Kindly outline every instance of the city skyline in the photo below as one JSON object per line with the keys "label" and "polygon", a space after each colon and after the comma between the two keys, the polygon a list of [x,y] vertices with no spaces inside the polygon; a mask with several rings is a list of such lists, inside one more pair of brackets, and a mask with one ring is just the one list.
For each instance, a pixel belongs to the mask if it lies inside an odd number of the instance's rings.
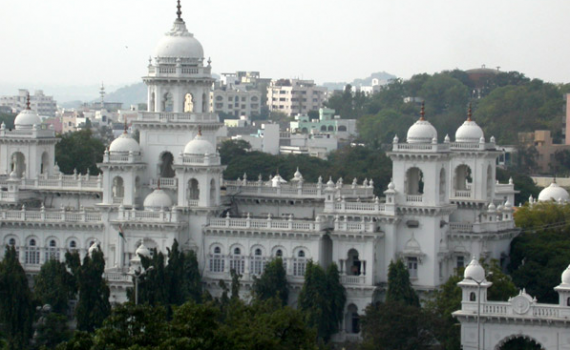
{"label": "city skyline", "polygon": [[[182,0],[183,17],[189,29],[203,45],[206,58],[211,57],[214,72],[219,73],[246,70],[260,71],[264,77],[313,79],[318,83],[334,81],[351,81],[377,71],[385,71],[403,78],[419,73],[433,73],[448,69],[472,69],[482,65],[507,71],[517,70],[530,77],[552,82],[570,82],[570,64],[564,60],[570,48],[561,44],[567,41],[570,31],[564,15],[570,11],[570,3],[563,1],[504,1],[497,3],[482,0],[476,7],[443,0],[433,1],[428,4],[415,0],[394,2],[363,0],[353,3],[336,1],[328,2],[291,0],[286,6],[254,0],[245,4],[226,0],[210,2],[193,2]],[[19,2],[15,0],[6,0],[0,7],[4,47],[12,48],[3,60],[6,71],[2,79],[5,85],[29,86],[56,85],[91,85],[104,81],[106,85],[121,85],[140,82],[146,70],[147,61],[160,37],[169,29],[176,15],[175,0],[170,0],[173,6],[164,6],[164,0],[134,0],[87,2],[64,0]]]}

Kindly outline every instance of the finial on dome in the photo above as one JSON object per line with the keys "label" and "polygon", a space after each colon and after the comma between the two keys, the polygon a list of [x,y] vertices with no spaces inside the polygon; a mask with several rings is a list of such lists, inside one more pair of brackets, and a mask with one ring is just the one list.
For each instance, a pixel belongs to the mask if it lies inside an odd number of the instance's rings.
{"label": "finial on dome", "polygon": [[471,122],[472,120],[472,107],[470,102],[468,105],[468,116],[467,121]]}
{"label": "finial on dome", "polygon": [[157,189],[161,190],[160,189],[160,176],[157,181]]}
{"label": "finial on dome", "polygon": [[202,130],[200,124],[198,127],[198,136],[202,136]]}
{"label": "finial on dome", "polygon": [[556,175],[554,175],[552,183],[555,183],[556,185]]}
{"label": "finial on dome", "polygon": [[28,110],[32,109],[30,107],[30,96],[29,92],[28,92],[26,100],[26,109]]}
{"label": "finial on dome", "polygon": [[208,67],[210,67],[212,62],[211,58],[209,56],[207,63],[208,63]]}
{"label": "finial on dome", "polygon": [[127,119],[125,115],[124,120],[124,134],[125,134],[129,133],[126,131],[128,130]]}
{"label": "finial on dome", "polygon": [[425,102],[422,102],[421,107],[420,116],[420,120],[423,121],[425,120]]}
{"label": "finial on dome", "polygon": [[177,0],[177,10],[176,15],[177,13],[177,18],[180,20],[182,20],[181,14],[182,16],[181,5],[180,0]]}

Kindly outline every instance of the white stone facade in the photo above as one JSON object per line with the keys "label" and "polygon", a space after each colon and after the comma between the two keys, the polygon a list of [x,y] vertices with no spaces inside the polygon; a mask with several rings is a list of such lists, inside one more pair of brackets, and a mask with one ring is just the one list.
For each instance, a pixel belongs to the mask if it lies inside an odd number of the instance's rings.
{"label": "white stone facade", "polygon": [[513,184],[496,184],[495,179],[495,159],[500,153],[495,148],[494,140],[473,142],[437,143],[437,132],[423,118],[411,128],[405,143],[395,138],[390,156],[393,162],[393,180],[381,199],[373,194],[373,180],[366,179],[346,184],[340,179],[307,183],[299,170],[289,182],[277,175],[269,179],[223,180],[223,168],[216,150],[216,133],[222,125],[207,104],[211,83],[210,66],[204,66],[202,47],[187,30],[180,16],[160,44],[144,78],[149,90],[149,111],[140,113],[132,126],[140,131],[140,144],[125,133],[112,143],[99,166],[103,174],[97,177],[77,174],[63,176],[54,164],[55,138],[52,131],[42,129],[39,121],[10,132],[3,127],[0,134],[0,243],[17,246],[21,262],[28,273],[36,273],[47,258],[63,259],[66,249],[78,250],[83,256],[94,243],[100,245],[106,257],[106,276],[112,289],[112,302],[126,301],[125,288],[131,285],[131,277],[127,273],[136,259],[135,253],[140,244],[165,252],[176,238],[185,250],[196,250],[205,284],[215,296],[219,293],[218,279],[230,279],[230,268],[241,272],[244,297],[251,287],[253,276],[261,273],[266,262],[277,256],[283,257],[292,289],[290,303],[295,306],[307,261],[312,260],[325,266],[333,262],[338,264],[347,293],[346,317],[340,337],[357,337],[359,313],[385,288],[389,262],[402,257],[409,267],[413,286],[420,291],[433,291],[472,256],[499,258],[508,253],[510,240],[518,233],[511,214],[515,191]]}

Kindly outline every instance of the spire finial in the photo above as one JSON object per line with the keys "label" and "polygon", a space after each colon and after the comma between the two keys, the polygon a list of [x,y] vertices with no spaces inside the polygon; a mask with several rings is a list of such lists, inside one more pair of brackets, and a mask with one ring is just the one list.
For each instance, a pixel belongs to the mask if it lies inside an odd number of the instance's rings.
{"label": "spire finial", "polygon": [[420,116],[420,120],[423,121],[425,120],[425,102],[422,102],[421,107]]}
{"label": "spire finial", "polygon": [[202,130],[200,124],[198,127],[198,136],[202,136]]}
{"label": "spire finial", "polygon": [[181,16],[182,14],[180,0],[177,0],[177,18],[180,20],[182,20]]}
{"label": "spire finial", "polygon": [[472,120],[472,107],[470,102],[468,105],[468,117],[467,121],[471,122]]}
{"label": "spire finial", "polygon": [[31,109],[30,104],[30,96],[29,92],[28,92],[26,100],[26,109],[29,110]]}
{"label": "spire finial", "polygon": [[128,127],[127,123],[127,119],[125,115],[124,118],[124,134],[127,134]]}
{"label": "spire finial", "polygon": [[157,181],[157,189],[160,190],[160,176]]}

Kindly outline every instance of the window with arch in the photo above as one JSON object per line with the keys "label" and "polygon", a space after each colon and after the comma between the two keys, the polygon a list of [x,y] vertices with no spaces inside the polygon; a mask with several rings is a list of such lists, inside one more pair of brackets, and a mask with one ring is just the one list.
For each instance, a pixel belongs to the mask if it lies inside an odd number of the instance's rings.
{"label": "window with arch", "polygon": [[234,248],[230,257],[230,269],[235,271],[238,274],[243,274],[244,272],[245,262],[245,258],[242,254],[241,250],[239,247],[235,247],[237,248]]}
{"label": "window with arch", "polygon": [[346,267],[346,274],[348,275],[359,276],[361,273],[361,262],[359,258],[359,254],[357,250],[353,249],[350,249],[347,254]]}
{"label": "window with arch", "polygon": [[328,125],[328,131],[330,132],[334,131],[334,126],[330,125],[329,127]]}
{"label": "window with arch", "polygon": [[11,160],[11,171],[15,171],[17,178],[21,178],[25,172],[26,168],[25,155],[21,152],[16,152],[12,155]]}
{"label": "window with arch", "polygon": [[413,168],[408,169],[406,173],[405,184],[406,195],[422,195],[424,190],[423,173],[420,169],[416,167],[411,167]]}
{"label": "window with arch", "polygon": [[188,200],[191,201],[195,201],[195,203],[190,203],[190,205],[197,205],[197,201],[199,200],[200,195],[199,184],[198,180],[194,179],[190,179],[188,185]]}
{"label": "window with arch", "polygon": [[186,93],[184,97],[184,102],[183,111],[186,113],[190,113],[194,112],[194,99],[192,94],[190,93]]}
{"label": "window with arch", "polygon": [[28,244],[25,248],[25,264],[30,264],[32,265],[41,263],[40,262],[40,250],[35,239],[29,239]]}
{"label": "window with arch", "polygon": [[162,104],[162,110],[165,112],[173,112],[173,108],[174,104],[173,101],[173,97],[172,93],[168,92],[163,95]]}
{"label": "window with arch", "polygon": [[492,167],[490,164],[487,168],[486,184],[486,188],[487,198],[492,198],[493,190],[493,186],[494,180]]}
{"label": "window with arch", "polygon": [[[455,191],[470,191],[471,189],[472,177],[472,173],[471,168],[467,165],[463,164],[456,167],[454,177],[455,177],[454,186]],[[461,193],[456,193],[456,196],[462,196]]]}
{"label": "window with arch", "polygon": [[475,292],[471,292],[469,298],[469,299],[471,302],[475,302],[476,300],[476,296]]}
{"label": "window with arch", "polygon": [[356,334],[360,332],[359,318],[358,309],[355,304],[351,304],[347,307],[346,322],[346,331],[347,333]]}
{"label": "window with arch", "polygon": [[327,127],[324,125],[322,125],[320,129],[321,131],[326,132],[327,131]]}
{"label": "window with arch", "polygon": [[253,256],[251,257],[250,258],[250,273],[254,274],[255,275],[261,275],[263,272],[267,263],[262,251],[260,248],[256,248],[253,252]]}
{"label": "window with arch", "polygon": [[73,240],[69,242],[69,248],[72,249],[76,249],[77,247],[77,242],[74,240]]}
{"label": "window with arch", "polygon": [[124,182],[122,178],[118,176],[113,179],[112,191],[113,199],[114,204],[115,203],[122,203],[122,201],[124,197]]}
{"label": "window with arch", "polygon": [[445,201],[446,183],[446,176],[445,169],[442,168],[440,171],[439,182],[439,200],[441,201]]}
{"label": "window with arch", "polygon": [[175,176],[175,172],[173,168],[174,158],[171,152],[167,151],[166,151],[164,152],[163,152],[160,158],[159,171],[159,176],[163,178],[172,178]]}
{"label": "window with arch", "polygon": [[298,276],[304,276],[306,268],[307,261],[306,260],[306,255],[304,250],[299,250],[295,259],[294,257],[293,268],[293,275]]}
{"label": "window with arch", "polygon": [[45,174],[48,172],[49,166],[49,156],[47,152],[43,152],[41,160],[40,169],[40,174]]}
{"label": "window with arch", "polygon": [[155,94],[153,91],[151,94],[148,108],[149,112],[155,112],[155,105],[156,101]]}
{"label": "window with arch", "polygon": [[203,93],[202,96],[202,112],[205,113],[208,111],[208,106],[209,102],[206,93]]}
{"label": "window with arch", "polygon": [[338,131],[341,132],[345,132],[347,131],[347,127],[343,125],[339,125],[341,126],[338,126]]}
{"label": "window with arch", "polygon": [[214,253],[210,254],[209,267],[210,272],[224,272],[224,265],[225,261],[223,255],[222,257],[222,252],[221,247],[217,246],[211,251]]}
{"label": "window with arch", "polygon": [[45,255],[45,260],[47,261],[52,259],[56,260],[60,260],[60,252],[58,248],[57,247],[57,242],[53,239],[48,242],[48,247],[46,248]]}
{"label": "window with arch", "polygon": [[14,238],[10,238],[12,239],[9,239],[8,244],[11,246],[15,246],[16,244],[16,240]]}

